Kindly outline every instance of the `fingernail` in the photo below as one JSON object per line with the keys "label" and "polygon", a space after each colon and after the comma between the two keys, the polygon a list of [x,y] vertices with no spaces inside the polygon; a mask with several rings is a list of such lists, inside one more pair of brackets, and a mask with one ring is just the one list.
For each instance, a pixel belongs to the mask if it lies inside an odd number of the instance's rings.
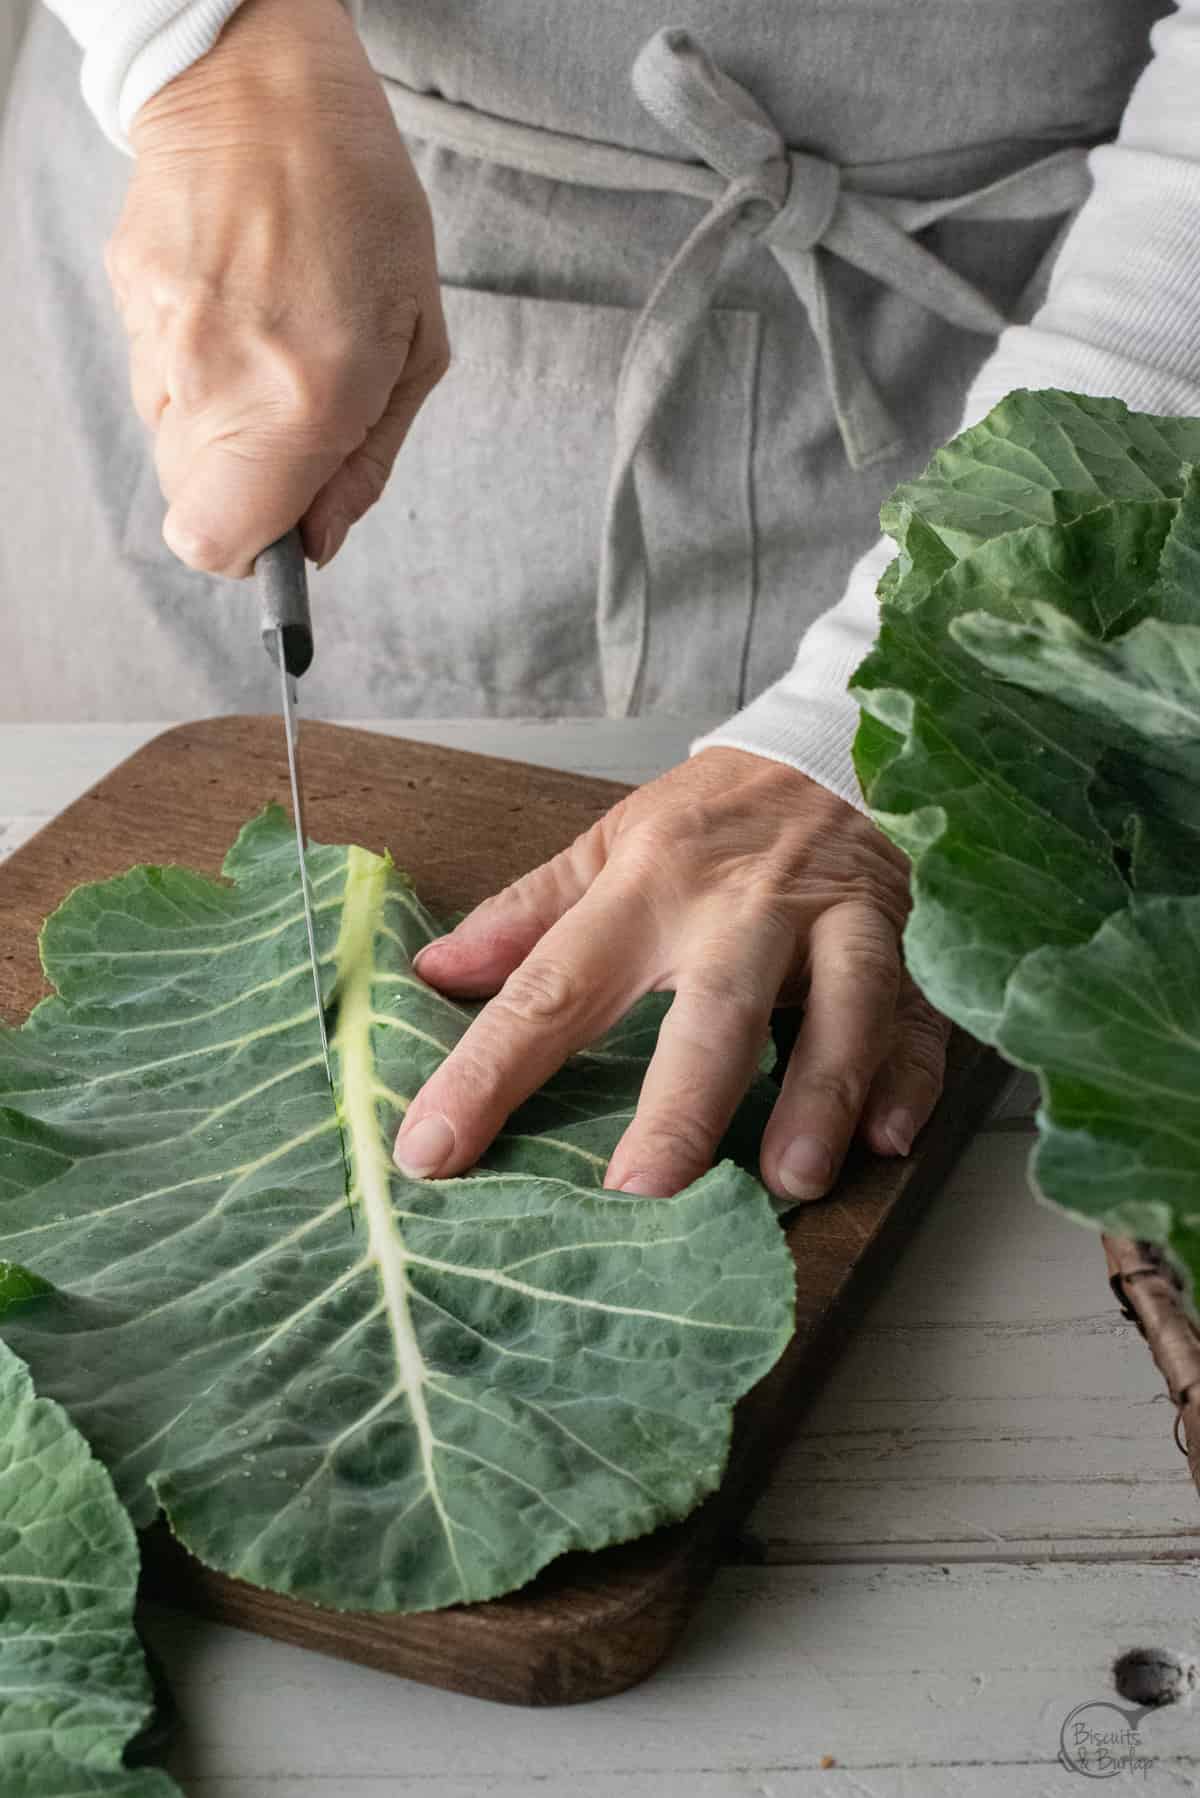
{"label": "fingernail", "polygon": [[324,567],[338,551],[349,532],[350,520],[340,512],[334,514],[329,521],[321,539],[316,558],[316,565],[319,569]]}
{"label": "fingernail", "polygon": [[832,1154],[827,1144],[814,1136],[803,1135],[795,1138],[788,1146],[781,1157],[778,1170],[778,1180],[785,1193],[797,1199],[807,1199],[821,1196],[828,1186],[832,1172]]}
{"label": "fingernail", "polygon": [[421,948],[412,959],[412,966],[419,971],[419,963],[427,951],[444,943],[448,940],[448,935],[443,935],[430,941]]}
{"label": "fingernail", "polygon": [[889,1143],[897,1155],[906,1156],[911,1149],[916,1132],[916,1121],[912,1112],[906,1108],[897,1108],[888,1114],[883,1123],[881,1134]]}
{"label": "fingernail", "polygon": [[401,1171],[416,1178],[430,1177],[443,1165],[454,1149],[455,1135],[451,1122],[442,1114],[436,1113],[425,1116],[411,1126],[403,1127],[397,1139],[394,1150],[394,1160]]}

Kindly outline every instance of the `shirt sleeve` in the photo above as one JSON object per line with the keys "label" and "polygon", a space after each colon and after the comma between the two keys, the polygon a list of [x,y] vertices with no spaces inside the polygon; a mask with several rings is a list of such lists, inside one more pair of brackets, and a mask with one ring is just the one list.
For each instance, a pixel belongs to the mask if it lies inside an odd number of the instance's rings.
{"label": "shirt sleeve", "polygon": [[[974,424],[1014,388],[1055,387],[1124,401],[1132,408],[1166,415],[1200,413],[1200,0],[1181,0],[1176,11],[1157,23],[1151,33],[1152,58],[1134,87],[1115,141],[1090,153],[1091,191],[1063,240],[1044,302],[1027,325],[1006,328],[967,394],[961,428]],[[874,587],[895,549],[884,537],[854,566],[842,599],[804,632],[793,668],[736,715],[691,743],[690,754],[715,745],[741,748],[793,766],[863,809],[849,754],[859,711],[844,689],[875,636],[879,619]]]}
{"label": "shirt sleeve", "polygon": [[242,0],[46,0],[84,51],[80,85],[85,99],[108,138],[129,153],[128,129],[139,108],[165,85],[210,50]]}

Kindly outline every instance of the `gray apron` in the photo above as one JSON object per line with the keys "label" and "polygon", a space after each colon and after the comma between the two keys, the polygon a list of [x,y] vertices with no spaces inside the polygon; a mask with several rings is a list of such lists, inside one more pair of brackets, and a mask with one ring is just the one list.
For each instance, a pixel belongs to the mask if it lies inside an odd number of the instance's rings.
{"label": "gray apron", "polygon": [[[1036,305],[1063,229],[1086,192],[1085,147],[1112,136],[1164,0],[803,0],[801,5],[674,4],[662,31],[639,0],[573,7],[560,0],[357,0],[358,24],[431,198],[454,364],[416,423],[384,498],[313,585],[318,657],[304,688],[308,708],[348,717],[731,712],[787,669],[804,625],[838,598],[851,564],[875,537],[880,499],[954,430],[965,390],[1003,323]],[[162,508],[145,435],[129,407],[123,341],[105,286],[100,249],[118,211],[128,165],[107,146],[77,97],[77,54],[56,22],[36,19],[15,81],[0,161],[0,605],[3,719],[168,718],[274,704],[246,587],[184,572],[159,541]]]}

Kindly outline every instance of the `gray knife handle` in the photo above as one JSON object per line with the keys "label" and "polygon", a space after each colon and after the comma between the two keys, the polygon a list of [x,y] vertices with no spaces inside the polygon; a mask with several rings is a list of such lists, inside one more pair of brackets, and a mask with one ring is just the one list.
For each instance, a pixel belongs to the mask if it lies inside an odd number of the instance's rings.
{"label": "gray knife handle", "polygon": [[284,660],[288,673],[297,678],[305,673],[313,660],[313,641],[304,554],[299,531],[294,528],[258,554],[254,570],[259,603],[260,627],[264,643],[272,659],[276,659],[276,632],[282,629]]}

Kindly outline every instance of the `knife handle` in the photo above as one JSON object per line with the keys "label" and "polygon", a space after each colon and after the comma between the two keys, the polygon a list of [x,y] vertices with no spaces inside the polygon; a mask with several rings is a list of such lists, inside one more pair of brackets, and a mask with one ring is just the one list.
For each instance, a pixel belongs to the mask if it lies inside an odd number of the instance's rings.
{"label": "knife handle", "polygon": [[313,642],[305,561],[299,529],[294,528],[259,553],[253,568],[259,603],[260,628],[264,644],[273,660],[277,659],[277,631],[282,631],[284,661],[288,673],[296,679],[305,673],[313,660]]}

